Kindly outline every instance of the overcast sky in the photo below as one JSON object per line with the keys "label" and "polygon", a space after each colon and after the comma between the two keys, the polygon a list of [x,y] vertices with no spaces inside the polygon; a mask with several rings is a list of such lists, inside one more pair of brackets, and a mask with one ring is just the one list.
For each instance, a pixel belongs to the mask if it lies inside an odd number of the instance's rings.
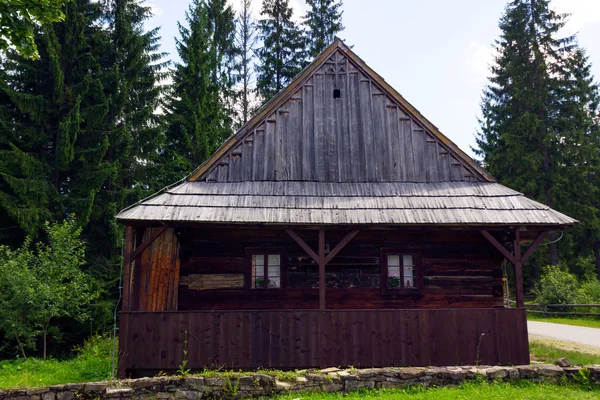
{"label": "overcast sky", "polygon": [[[346,28],[339,36],[366,62],[457,145],[470,154],[478,124],[479,105],[489,66],[493,58],[493,42],[499,35],[498,23],[507,0],[423,0],[419,1],[393,0],[344,0],[343,5],[343,22]],[[551,4],[557,11],[572,14],[563,34],[577,33],[579,44],[586,49],[592,63],[594,75],[600,78],[600,0],[552,0]],[[177,34],[177,21],[183,21],[188,0],[147,0],[156,14],[147,26],[161,26],[162,47],[173,61],[177,59],[174,38]],[[290,0],[298,19],[306,12],[304,0]],[[255,14],[259,16],[261,0],[254,0]],[[239,8],[239,0],[231,0],[235,8]]]}

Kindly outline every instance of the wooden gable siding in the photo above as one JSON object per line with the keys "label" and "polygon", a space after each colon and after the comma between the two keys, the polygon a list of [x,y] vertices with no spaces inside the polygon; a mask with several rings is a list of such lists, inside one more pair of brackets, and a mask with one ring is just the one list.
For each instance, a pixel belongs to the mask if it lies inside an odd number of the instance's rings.
{"label": "wooden gable siding", "polygon": [[[482,181],[486,180],[437,136],[428,129],[401,104],[341,51],[337,50],[293,93],[277,108],[246,133],[201,179],[211,182],[271,181],[370,182],[419,182]],[[333,98],[334,89],[340,89],[340,98]]]}

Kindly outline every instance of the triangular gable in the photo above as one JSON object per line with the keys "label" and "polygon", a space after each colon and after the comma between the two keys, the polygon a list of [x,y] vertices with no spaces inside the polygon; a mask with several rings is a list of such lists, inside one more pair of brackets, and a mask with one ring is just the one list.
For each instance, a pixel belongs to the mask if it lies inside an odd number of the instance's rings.
{"label": "triangular gable", "polygon": [[338,39],[328,47],[284,89],[272,99],[210,158],[188,177],[188,181],[232,182],[249,181],[386,182],[494,181],[494,178],[446,137],[397,92]]}

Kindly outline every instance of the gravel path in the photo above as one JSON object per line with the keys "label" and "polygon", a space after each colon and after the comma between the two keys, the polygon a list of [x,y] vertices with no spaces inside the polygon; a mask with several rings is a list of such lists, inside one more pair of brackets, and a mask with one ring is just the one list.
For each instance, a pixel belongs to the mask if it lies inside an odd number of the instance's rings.
{"label": "gravel path", "polygon": [[593,347],[600,348],[600,329],[561,324],[533,321],[527,321],[529,336],[533,338],[543,338],[577,343]]}

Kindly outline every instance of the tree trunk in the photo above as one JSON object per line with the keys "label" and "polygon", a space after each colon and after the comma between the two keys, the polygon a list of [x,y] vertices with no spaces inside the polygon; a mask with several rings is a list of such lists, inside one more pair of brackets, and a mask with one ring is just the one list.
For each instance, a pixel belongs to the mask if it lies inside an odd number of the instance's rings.
{"label": "tree trunk", "polygon": [[15,331],[14,335],[16,340],[18,344],[19,350],[20,350],[23,357],[26,361],[27,357],[26,354],[24,350],[24,347],[18,336]]}
{"label": "tree trunk", "polygon": [[47,326],[43,331],[43,360],[46,360],[47,356]]}
{"label": "tree trunk", "polygon": [[600,281],[600,242],[597,237],[594,240],[594,253],[596,269],[597,276]]}
{"label": "tree trunk", "polygon": [[549,235],[550,241],[555,243],[551,243],[549,246],[550,250],[550,261],[552,265],[558,265],[560,261],[558,252],[557,243],[554,242],[556,240],[556,234],[553,233]]}

